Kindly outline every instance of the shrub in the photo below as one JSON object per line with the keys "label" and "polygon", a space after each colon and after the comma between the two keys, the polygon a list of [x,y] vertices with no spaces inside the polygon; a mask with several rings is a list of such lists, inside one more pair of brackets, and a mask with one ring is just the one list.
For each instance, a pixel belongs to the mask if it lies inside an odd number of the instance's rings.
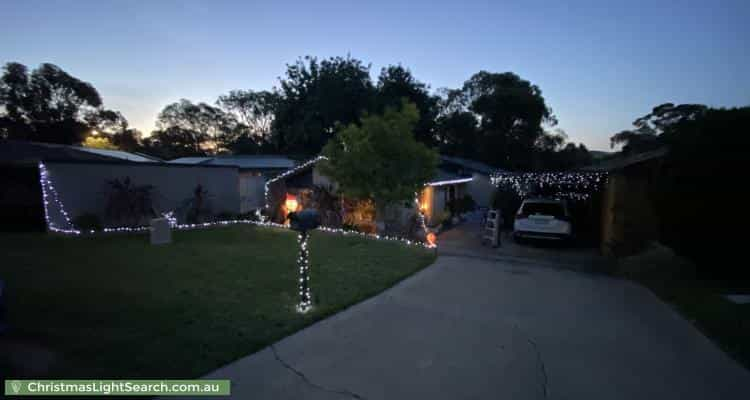
{"label": "shrub", "polygon": [[98,231],[102,230],[102,223],[100,218],[95,214],[90,213],[86,213],[75,217],[72,221],[75,227],[81,230],[86,231],[95,230],[93,231]]}
{"label": "shrub", "polygon": [[135,185],[128,176],[122,179],[115,179],[108,182],[110,190],[108,196],[106,210],[106,216],[119,224],[124,223],[133,226],[138,225],[144,217],[152,217],[155,215],[152,202],[153,185]]}

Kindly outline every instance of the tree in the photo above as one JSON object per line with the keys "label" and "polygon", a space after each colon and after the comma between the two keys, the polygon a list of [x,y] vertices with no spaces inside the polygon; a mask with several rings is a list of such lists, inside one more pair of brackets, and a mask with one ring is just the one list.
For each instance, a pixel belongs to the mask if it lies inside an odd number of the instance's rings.
{"label": "tree", "polygon": [[206,143],[207,137],[195,131],[189,130],[176,126],[172,126],[162,129],[153,131],[149,137],[143,139],[142,146],[144,152],[163,159],[171,159],[190,156],[203,156],[207,155],[204,145]]}
{"label": "tree", "polygon": [[400,201],[411,201],[424,184],[432,178],[438,163],[438,156],[435,151],[416,141],[414,137],[414,129],[419,119],[419,114],[415,104],[404,102],[400,110],[388,107],[382,115],[367,115],[363,117],[360,125],[351,124],[338,131],[333,139],[323,148],[323,154],[329,158],[322,163],[322,172],[336,181],[344,195],[359,199],[372,199],[375,203],[381,220],[386,207]]}
{"label": "tree", "polygon": [[464,157],[472,159],[477,158],[482,144],[482,138],[479,129],[479,123],[476,117],[473,113],[466,111],[454,111],[438,117],[436,126],[437,138],[441,152],[447,155]]}
{"label": "tree", "polygon": [[587,148],[582,144],[575,145],[574,143],[567,142],[568,136],[563,130],[558,129],[553,133],[545,132],[537,140],[536,144],[534,169],[548,171],[561,171],[574,169],[589,165],[593,162],[593,158]]}
{"label": "tree", "polygon": [[678,132],[677,127],[686,122],[695,120],[706,114],[708,106],[697,104],[681,104],[676,106],[672,103],[664,103],[653,108],[651,112],[633,122],[635,129],[621,131],[612,136],[610,140],[612,148],[618,145],[623,145],[621,152],[625,154],[635,154],[655,149],[663,146],[669,138]]}
{"label": "tree", "polygon": [[410,70],[400,65],[391,65],[381,70],[377,85],[376,103],[378,112],[382,112],[388,107],[399,107],[404,99],[416,105],[420,116],[414,131],[416,140],[430,146],[437,146],[436,120],[439,110],[438,106],[439,98],[429,93],[429,86],[415,79]]}
{"label": "tree", "polygon": [[[461,89],[446,91],[442,102],[442,116],[457,115],[469,112],[475,115],[478,122],[477,148],[473,157],[495,166],[513,170],[532,169],[536,144],[539,138],[544,135],[543,124],[552,126],[558,123],[546,103],[539,88],[511,72],[495,73],[480,71],[465,82]],[[443,143],[443,147],[456,147],[455,143]],[[459,138],[459,134],[452,134],[449,138]],[[473,137],[473,132],[467,133]]]}
{"label": "tree", "polygon": [[235,153],[254,154],[273,151],[271,144],[271,130],[279,97],[277,93],[266,91],[234,90],[218,98],[217,105],[225,111],[232,114],[246,127],[228,147]]}
{"label": "tree", "polygon": [[84,143],[89,141],[92,136],[99,138],[95,140],[92,138],[91,144],[100,141],[99,139],[104,138],[112,146],[117,149],[133,152],[140,149],[141,133],[137,130],[129,127],[127,119],[119,112],[106,109],[102,109],[89,113],[85,118],[86,123],[91,129],[91,135],[86,138]]}
{"label": "tree", "polygon": [[241,133],[243,129],[233,115],[227,113],[217,107],[213,107],[205,103],[194,104],[185,98],[177,102],[166,106],[157,117],[157,125],[158,131],[154,133],[161,138],[158,142],[164,144],[166,139],[178,141],[176,148],[191,149],[192,152],[206,152],[215,154],[227,149]]}
{"label": "tree", "polygon": [[723,260],[740,260],[744,256],[745,236],[732,234],[741,224],[742,217],[734,217],[742,213],[743,186],[746,179],[747,150],[748,146],[747,132],[750,125],[750,107],[728,109],[704,109],[696,115],[668,125],[668,137],[663,139],[669,147],[669,152],[655,178],[653,194],[661,229],[660,240],[680,253],[697,262],[699,278],[733,280],[735,284],[748,283],[748,271],[741,263],[717,262],[717,257]]}
{"label": "tree", "polygon": [[369,66],[365,66],[361,61],[350,57],[344,58],[338,57],[321,60],[308,56],[291,65],[287,65],[286,77],[280,79],[279,98],[272,127],[274,143],[279,151],[300,154],[317,154],[334,134],[337,124],[346,125],[359,122],[362,113],[371,109],[373,101],[374,89],[369,73]]}
{"label": "tree", "polygon": [[103,105],[99,94],[91,84],[74,77],[53,64],[42,64],[30,73],[24,64],[10,62],[5,65],[0,83],[0,134],[2,138],[69,144],[80,143],[91,129],[85,121],[85,115],[96,111]]}

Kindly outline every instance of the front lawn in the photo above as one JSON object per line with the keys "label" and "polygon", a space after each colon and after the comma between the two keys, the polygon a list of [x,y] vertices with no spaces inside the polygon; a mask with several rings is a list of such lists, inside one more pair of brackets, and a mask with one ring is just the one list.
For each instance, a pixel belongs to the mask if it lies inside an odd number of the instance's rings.
{"label": "front lawn", "polygon": [[297,298],[296,235],[290,231],[250,226],[236,226],[225,228],[174,232],[174,244],[151,247],[145,235],[85,237],[76,238],[34,234],[0,234],[1,249],[0,278],[5,281],[10,331],[0,338],[0,376],[136,378],[142,377],[187,378],[197,377],[238,358],[252,353],[322,318],[380,292],[434,261],[433,251],[396,243],[314,232],[310,240],[311,280],[315,309],[304,316],[293,311]]}

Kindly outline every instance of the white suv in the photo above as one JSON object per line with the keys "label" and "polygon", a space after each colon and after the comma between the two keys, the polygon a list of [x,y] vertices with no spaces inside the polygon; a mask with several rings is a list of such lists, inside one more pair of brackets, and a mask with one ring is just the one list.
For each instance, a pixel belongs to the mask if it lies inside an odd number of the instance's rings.
{"label": "white suv", "polygon": [[541,239],[568,240],[572,238],[572,227],[570,214],[566,205],[562,200],[542,199],[528,199],[523,201],[515,217],[513,237],[517,241],[526,238]]}

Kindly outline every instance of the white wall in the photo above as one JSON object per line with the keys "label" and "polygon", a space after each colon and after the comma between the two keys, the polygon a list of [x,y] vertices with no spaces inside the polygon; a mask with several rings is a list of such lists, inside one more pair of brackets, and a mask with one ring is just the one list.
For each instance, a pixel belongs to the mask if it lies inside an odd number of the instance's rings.
{"label": "white wall", "polygon": [[[73,218],[84,213],[93,213],[104,217],[109,191],[108,181],[129,177],[134,185],[153,185],[152,197],[155,208],[160,212],[165,212],[175,210],[188,199],[192,198],[195,188],[199,184],[207,191],[213,213],[227,212],[240,213],[239,177],[237,167],[226,167],[174,166],[167,164],[76,163],[47,162],[46,165],[51,182],[55,187],[69,215]],[[64,226],[63,221],[56,221],[60,226]]]}
{"label": "white wall", "polygon": [[489,177],[483,174],[476,173],[472,174],[473,180],[468,183],[468,194],[470,194],[478,206],[483,207],[489,207],[495,188],[490,182]]}
{"label": "white wall", "polygon": [[258,175],[254,173],[240,173],[239,178],[240,204],[240,213],[247,213],[265,206],[265,179],[262,175]]}

